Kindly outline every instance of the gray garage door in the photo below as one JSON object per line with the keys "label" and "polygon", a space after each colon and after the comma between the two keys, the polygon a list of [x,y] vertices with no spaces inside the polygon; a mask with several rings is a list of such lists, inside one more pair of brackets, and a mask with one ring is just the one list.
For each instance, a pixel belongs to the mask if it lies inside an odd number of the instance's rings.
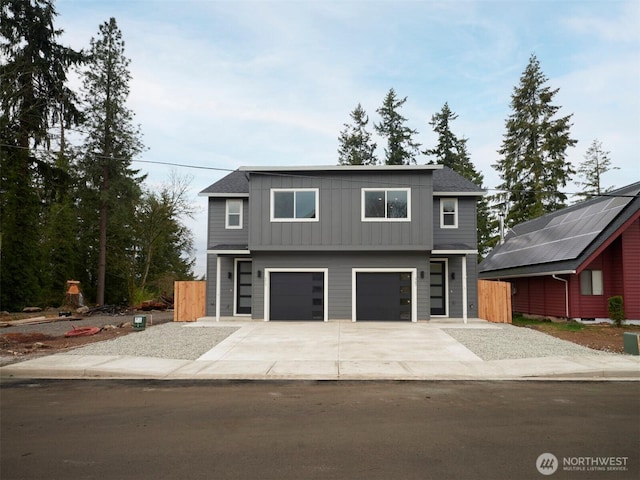
{"label": "gray garage door", "polygon": [[397,272],[367,273],[356,273],[356,318],[359,322],[363,320],[376,321],[411,321],[411,273]]}
{"label": "gray garage door", "polygon": [[324,321],[324,273],[320,272],[270,272],[270,297],[269,320],[288,320],[292,321],[309,320]]}

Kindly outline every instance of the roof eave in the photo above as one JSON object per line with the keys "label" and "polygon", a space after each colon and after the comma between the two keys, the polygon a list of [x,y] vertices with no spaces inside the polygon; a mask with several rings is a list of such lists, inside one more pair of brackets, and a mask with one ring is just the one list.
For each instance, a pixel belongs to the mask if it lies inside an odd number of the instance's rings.
{"label": "roof eave", "polygon": [[246,166],[237,168],[239,171],[254,172],[281,172],[294,171],[298,172],[313,171],[395,171],[418,170],[440,170],[444,167],[441,165],[317,165],[313,166]]}
{"label": "roof eave", "polygon": [[479,190],[477,191],[434,191],[433,194],[435,196],[453,196],[457,197],[468,196],[475,196],[475,197],[488,195],[486,190]]}
{"label": "roof eave", "polygon": [[249,198],[249,193],[231,193],[209,192],[200,192],[197,196],[203,197],[226,198]]}
{"label": "roof eave", "polygon": [[516,278],[521,278],[536,277],[558,275],[569,275],[576,274],[576,270],[552,270],[550,271],[539,272],[533,273],[505,274],[501,274],[496,272],[479,272],[478,277],[482,280],[486,279],[489,280],[507,279]]}

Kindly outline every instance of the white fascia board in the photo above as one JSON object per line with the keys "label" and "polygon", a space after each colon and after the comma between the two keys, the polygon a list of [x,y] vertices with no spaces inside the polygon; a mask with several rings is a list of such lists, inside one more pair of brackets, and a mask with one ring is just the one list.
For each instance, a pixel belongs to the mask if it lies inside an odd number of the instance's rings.
{"label": "white fascia board", "polygon": [[487,190],[472,192],[467,191],[463,192],[440,192],[434,191],[432,196],[448,197],[452,197],[475,196],[483,196],[487,195]]}
{"label": "white fascia board", "polygon": [[248,255],[251,253],[250,250],[207,250],[206,254],[223,255]]}
{"label": "white fascia board", "polygon": [[259,166],[251,167],[247,166],[237,168],[241,171],[254,172],[274,172],[293,171],[297,172],[314,171],[334,171],[338,172],[345,171],[396,171],[419,170],[438,170],[444,167],[441,165],[342,165],[317,165],[313,166]]}
{"label": "white fascia board", "polygon": [[448,255],[457,254],[461,255],[462,254],[467,255],[478,254],[478,250],[432,250],[431,253],[433,255]]}
{"label": "white fascia board", "polygon": [[527,274],[502,275],[494,274],[491,276],[484,276],[481,279],[482,272],[478,272],[478,276],[480,280],[487,280],[519,278],[536,277],[548,276],[557,275],[571,275],[576,274],[576,270],[562,270],[564,271],[559,271],[543,272]]}
{"label": "white fascia board", "polygon": [[200,192],[197,196],[206,197],[229,198],[249,198],[249,193],[210,193]]}

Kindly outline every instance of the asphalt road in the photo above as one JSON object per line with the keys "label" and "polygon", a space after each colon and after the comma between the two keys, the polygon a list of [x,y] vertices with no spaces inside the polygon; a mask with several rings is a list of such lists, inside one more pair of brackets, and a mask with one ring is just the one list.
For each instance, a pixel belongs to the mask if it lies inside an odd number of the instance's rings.
{"label": "asphalt road", "polygon": [[[4,381],[0,389],[1,410],[0,479],[15,479],[353,479],[535,479],[550,478],[593,479],[640,478],[640,382],[164,382],[134,381],[30,381]],[[558,471],[548,476],[538,472],[536,461],[542,453],[553,453]],[[594,458],[611,465],[615,461],[615,472],[593,468]],[[545,474],[553,466],[547,459]]]}

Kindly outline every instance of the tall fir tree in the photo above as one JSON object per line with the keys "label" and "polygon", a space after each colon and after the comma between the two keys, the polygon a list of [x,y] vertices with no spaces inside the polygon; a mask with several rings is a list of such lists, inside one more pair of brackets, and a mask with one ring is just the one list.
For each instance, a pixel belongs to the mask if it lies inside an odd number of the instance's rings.
{"label": "tall fir tree", "polygon": [[[95,289],[95,299],[98,304],[123,302],[128,298],[127,277],[132,259],[132,242],[135,216],[135,207],[141,195],[140,185],[144,178],[138,171],[131,168],[131,161],[144,150],[140,128],[133,123],[133,113],[127,106],[131,76],[129,69],[130,60],[125,56],[125,44],[115,19],[111,19],[100,26],[98,38],[91,38],[89,64],[84,73],[84,93],[87,136],[83,148],[83,157],[80,162],[83,170],[84,195],[82,201],[84,212],[83,219],[85,223],[83,230],[86,239],[94,244],[97,237],[99,248],[87,251],[86,264],[93,266],[88,273],[88,280]],[[110,284],[107,290],[107,278]]]}
{"label": "tall fir tree", "polygon": [[468,139],[464,137],[460,138],[453,133],[451,129],[451,123],[457,119],[458,115],[452,111],[446,102],[440,112],[433,115],[429,123],[432,127],[434,132],[438,135],[438,143],[436,147],[432,149],[427,149],[423,152],[426,156],[435,158],[435,163],[440,164],[446,167],[450,168],[481,187],[483,180],[483,175],[477,171],[469,157],[466,146]]}
{"label": "tall fir tree", "polygon": [[52,141],[50,129],[55,124],[72,125],[77,123],[80,117],[73,92],[66,86],[68,69],[83,62],[83,54],[58,43],[62,30],[53,27],[57,13],[51,0],[4,0],[0,6],[0,101],[1,105],[0,120],[0,212],[0,306],[4,309],[18,309],[30,303],[40,302],[44,264],[40,223],[49,215],[47,197],[57,180],[66,174],[52,158],[42,153],[41,149],[48,149]]}
{"label": "tall fir tree", "polygon": [[557,210],[565,206],[567,197],[563,190],[575,172],[567,158],[567,150],[578,142],[570,137],[571,115],[556,117],[560,107],[552,103],[559,89],[552,89],[546,85],[548,79],[543,73],[536,55],[531,55],[529,62],[520,79],[520,84],[515,88],[511,98],[511,113],[506,121],[506,131],[499,153],[502,157],[493,165],[503,182],[496,188],[507,192],[497,197],[498,207],[506,212],[506,225],[511,226]]}
{"label": "tall fir tree", "polygon": [[619,168],[612,165],[610,157],[610,152],[603,149],[602,143],[595,138],[586,152],[584,161],[580,163],[577,169],[577,174],[580,180],[576,182],[583,189],[576,195],[582,199],[588,199],[594,196],[605,194],[613,190],[614,186],[606,188],[602,187],[602,176],[609,171],[619,169]]}
{"label": "tall fir tree", "polygon": [[375,165],[377,161],[375,154],[376,145],[371,138],[371,133],[367,131],[367,127],[369,119],[365,111],[359,103],[350,114],[353,123],[344,125],[345,129],[341,131],[339,138],[339,165]]}
{"label": "tall fir tree", "polygon": [[[435,163],[448,167],[482,188],[484,180],[483,174],[477,170],[470,158],[467,147],[467,138],[460,138],[452,132],[451,125],[459,116],[450,109],[449,104],[445,103],[440,111],[432,116],[430,123],[434,131],[438,136],[438,142],[435,148],[424,150],[424,155],[435,158]],[[477,203],[477,222],[479,261],[483,258],[496,242],[494,232],[497,221],[491,215],[487,199],[483,196]]]}
{"label": "tall fir tree", "polygon": [[385,165],[407,165],[416,163],[416,157],[419,152],[420,144],[415,142],[412,138],[419,132],[406,126],[407,119],[400,114],[399,111],[407,100],[407,96],[401,99],[397,97],[395,90],[391,88],[383,100],[383,105],[376,110],[382,120],[374,125],[376,132],[386,140],[385,155]]}

